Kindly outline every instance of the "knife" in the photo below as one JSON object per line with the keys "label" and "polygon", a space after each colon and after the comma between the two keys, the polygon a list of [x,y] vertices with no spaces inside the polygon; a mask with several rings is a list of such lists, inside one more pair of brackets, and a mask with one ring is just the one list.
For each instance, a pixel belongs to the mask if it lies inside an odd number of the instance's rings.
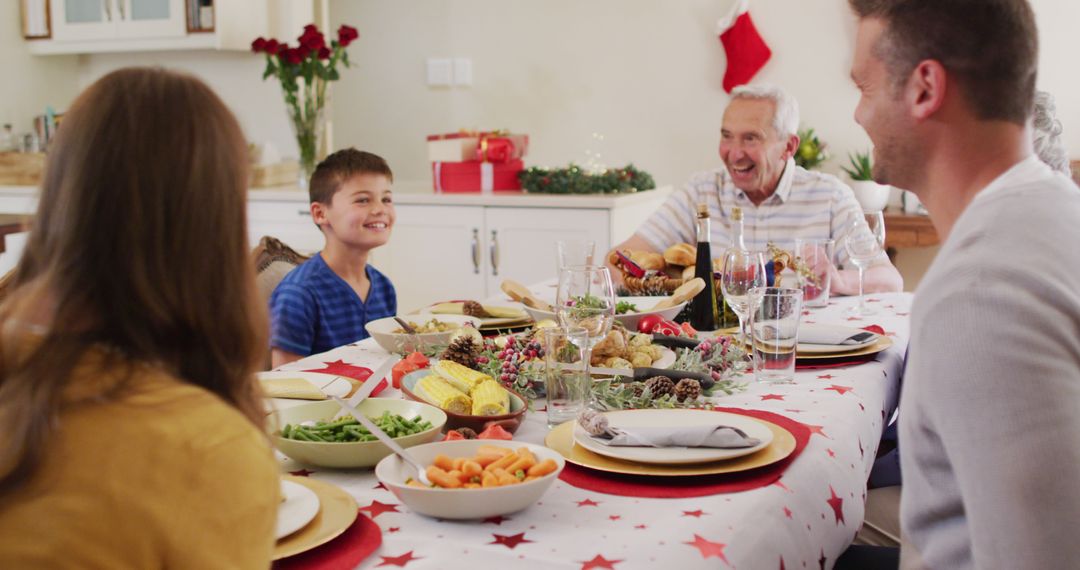
{"label": "knife", "polygon": [[401,358],[396,355],[391,355],[384,360],[375,370],[362,384],[358,390],[348,399],[347,403],[350,407],[354,407],[366,399],[379,383]]}
{"label": "knife", "polygon": [[687,337],[655,334],[652,335],[652,343],[669,348],[695,348],[700,344],[700,340],[692,339]]}
{"label": "knife", "polygon": [[708,373],[646,367],[629,369],[615,368],[589,367],[590,373],[625,377],[637,381],[643,381],[655,376],[665,376],[675,381],[686,378],[698,380],[703,390],[712,387],[715,382]]}

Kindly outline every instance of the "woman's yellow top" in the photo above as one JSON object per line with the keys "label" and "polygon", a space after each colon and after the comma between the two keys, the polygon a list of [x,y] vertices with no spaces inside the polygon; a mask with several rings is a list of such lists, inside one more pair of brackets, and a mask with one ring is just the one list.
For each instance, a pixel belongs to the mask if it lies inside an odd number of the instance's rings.
{"label": "woman's yellow top", "polygon": [[67,395],[79,394],[81,402],[64,411],[46,450],[44,463],[28,485],[12,495],[0,499],[0,568],[268,568],[274,543],[274,528],[280,490],[278,469],[266,438],[236,410],[212,393],[149,367],[137,367],[126,389],[110,401],[86,400],[81,397],[115,381],[120,371],[80,365],[72,377]]}

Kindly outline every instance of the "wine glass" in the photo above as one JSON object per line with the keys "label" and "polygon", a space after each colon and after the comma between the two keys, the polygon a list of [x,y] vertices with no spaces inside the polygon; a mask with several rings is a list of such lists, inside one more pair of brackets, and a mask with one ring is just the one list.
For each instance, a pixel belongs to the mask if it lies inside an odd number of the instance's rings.
{"label": "wine glass", "polygon": [[879,212],[864,213],[862,217],[855,218],[850,225],[847,235],[844,241],[844,246],[852,263],[858,268],[859,278],[859,304],[849,310],[853,315],[862,316],[874,314],[875,311],[865,304],[864,289],[864,271],[884,252],[885,228],[883,212]]}
{"label": "wine glass", "polygon": [[606,337],[611,328],[614,319],[616,303],[610,272],[607,267],[591,265],[565,266],[560,273],[556,301],[556,312],[559,323],[563,328],[583,327],[586,331],[586,343],[590,349]]}
{"label": "wine glass", "polygon": [[766,286],[767,277],[765,267],[764,255],[760,252],[755,252],[734,248],[726,251],[723,258],[721,274],[721,289],[725,300],[738,317],[739,323],[739,337],[742,342],[747,341],[746,330],[746,320],[750,307],[750,289]]}

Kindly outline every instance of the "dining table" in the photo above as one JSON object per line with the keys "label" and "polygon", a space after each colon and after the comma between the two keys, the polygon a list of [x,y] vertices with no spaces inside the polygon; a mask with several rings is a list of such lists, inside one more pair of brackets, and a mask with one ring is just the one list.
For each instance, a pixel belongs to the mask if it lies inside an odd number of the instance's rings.
{"label": "dining table", "polygon": [[[865,361],[839,366],[798,366],[793,384],[772,384],[755,381],[752,372],[735,377],[746,389],[711,399],[716,407],[765,414],[791,422],[805,435],[798,453],[771,482],[741,489],[736,485],[710,493],[688,493],[679,478],[655,478],[649,482],[664,492],[641,495],[619,486],[586,485],[567,477],[559,478],[537,503],[519,512],[473,521],[442,520],[416,514],[379,482],[372,470],[333,470],[303,465],[279,454],[281,472],[311,478],[337,486],[356,499],[361,516],[367,517],[382,533],[381,545],[356,567],[361,568],[405,567],[411,569],[547,568],[600,569],[674,568],[829,569],[854,539],[863,521],[868,479],[884,428],[895,415],[908,338],[912,293],[880,293],[866,296],[874,315],[852,316],[848,311],[858,303],[855,297],[833,297],[824,308],[803,308],[801,323],[839,324],[859,328],[875,326],[893,345]],[[282,366],[279,370],[340,372],[349,369],[374,369],[389,355],[370,338]],[[542,446],[549,431],[543,399],[537,399],[513,439]],[[551,281],[530,286],[539,298],[553,298]],[[398,389],[386,388],[378,398],[402,398]],[[485,304],[513,305],[507,297],[484,299]]]}

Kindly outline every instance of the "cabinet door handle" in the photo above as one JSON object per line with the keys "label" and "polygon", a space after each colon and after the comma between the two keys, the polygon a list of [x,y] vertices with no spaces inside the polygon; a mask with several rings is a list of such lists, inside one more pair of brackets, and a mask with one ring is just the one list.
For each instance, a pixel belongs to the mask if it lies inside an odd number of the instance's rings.
{"label": "cabinet door handle", "polygon": [[499,254],[499,247],[497,234],[497,230],[492,230],[491,234],[490,255],[492,267],[492,276],[498,276]]}
{"label": "cabinet door handle", "polygon": [[311,213],[310,210],[302,209],[298,209],[297,213],[299,214],[297,215],[311,217]]}
{"label": "cabinet door handle", "polygon": [[471,256],[474,267],[474,274],[480,274],[480,253],[479,232],[479,228],[473,228],[472,231],[471,252]]}

